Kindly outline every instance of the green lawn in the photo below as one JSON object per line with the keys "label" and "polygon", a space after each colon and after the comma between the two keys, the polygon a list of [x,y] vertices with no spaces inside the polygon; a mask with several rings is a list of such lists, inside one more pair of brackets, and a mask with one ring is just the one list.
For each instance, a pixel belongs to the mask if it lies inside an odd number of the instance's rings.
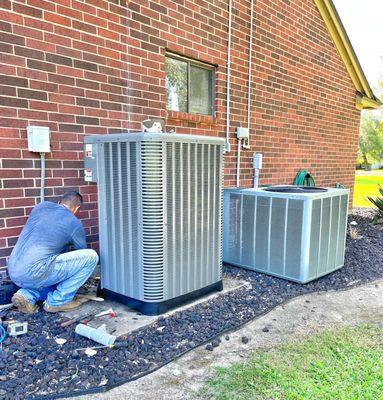
{"label": "green lawn", "polygon": [[355,184],[353,205],[356,207],[372,207],[372,205],[367,198],[367,196],[376,197],[379,195],[378,189],[378,184],[381,184],[383,187],[383,174],[374,173],[368,174],[359,174],[357,173],[355,177]]}
{"label": "green lawn", "polygon": [[383,398],[383,327],[364,326],[355,328],[344,328],[334,331],[330,331],[300,342],[276,347],[268,351],[259,351],[252,355],[245,364],[236,364],[226,368],[219,368],[213,376],[196,396],[201,399],[232,400],[353,400],[374,400]]}

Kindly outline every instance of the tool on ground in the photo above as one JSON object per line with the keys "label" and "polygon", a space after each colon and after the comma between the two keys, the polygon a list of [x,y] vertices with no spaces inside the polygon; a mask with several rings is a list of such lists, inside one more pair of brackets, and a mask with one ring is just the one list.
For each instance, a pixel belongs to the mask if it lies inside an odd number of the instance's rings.
{"label": "tool on ground", "polygon": [[8,303],[10,304],[0,305],[0,311],[4,311],[8,309],[13,307],[13,303]]}
{"label": "tool on ground", "polygon": [[105,325],[103,325],[96,329],[81,323],[76,326],[75,331],[76,333],[80,335],[88,338],[94,341],[103,345],[108,346],[113,345],[114,341],[116,340],[116,336],[112,335],[109,334],[105,329]]}
{"label": "tool on ground", "polygon": [[111,318],[116,317],[116,314],[114,310],[112,309],[114,308],[108,308],[110,309],[101,312],[95,315],[95,318],[101,317],[107,315]]}
{"label": "tool on ground", "polygon": [[87,299],[92,301],[103,302],[104,300],[104,298],[91,295],[83,294],[77,294],[76,297]]}
{"label": "tool on ground", "polygon": [[94,314],[93,313],[89,313],[78,317],[75,317],[64,322],[60,324],[60,327],[66,327],[71,325],[75,323],[82,322],[87,323],[93,319],[94,318]]}
{"label": "tool on ground", "polygon": [[28,324],[27,322],[23,322],[13,321],[7,323],[7,332],[9,336],[16,336],[20,335],[25,334],[28,332]]}

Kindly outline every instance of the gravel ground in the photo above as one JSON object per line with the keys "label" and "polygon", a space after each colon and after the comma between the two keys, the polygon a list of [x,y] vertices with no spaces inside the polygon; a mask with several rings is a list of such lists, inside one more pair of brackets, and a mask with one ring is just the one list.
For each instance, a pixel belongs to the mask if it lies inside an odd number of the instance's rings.
{"label": "gravel ground", "polygon": [[[9,399],[37,398],[46,396],[51,399],[54,393],[63,396],[76,392],[80,393],[85,390],[100,389],[121,384],[139,375],[162,366],[190,349],[207,342],[206,350],[214,350],[221,340],[215,338],[224,332],[235,328],[293,297],[317,291],[338,290],[362,284],[383,278],[383,230],[370,225],[371,211],[356,209],[350,217],[350,221],[357,221],[358,234],[362,237],[354,240],[347,238],[346,261],[344,268],[308,284],[304,285],[233,267],[226,266],[224,273],[230,276],[248,280],[252,287],[239,289],[174,314],[166,319],[161,318],[154,324],[143,328],[133,333],[126,339],[127,347],[114,350],[99,350],[95,356],[89,357],[73,350],[83,347],[92,346],[93,342],[75,335],[72,328],[62,328],[58,327],[59,317],[41,312],[32,316],[22,316],[14,311],[7,312],[6,317],[29,322],[29,335],[6,339],[3,344],[3,351],[0,358],[0,398]],[[55,342],[55,338],[64,338],[68,342],[61,346]]]}

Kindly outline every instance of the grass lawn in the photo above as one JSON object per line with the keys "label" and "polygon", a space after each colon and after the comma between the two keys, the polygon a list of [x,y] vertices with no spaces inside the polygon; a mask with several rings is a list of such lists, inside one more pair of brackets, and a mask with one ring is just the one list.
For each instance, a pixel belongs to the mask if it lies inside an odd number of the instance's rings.
{"label": "grass lawn", "polygon": [[202,399],[231,400],[334,400],[374,400],[383,398],[383,329],[371,326],[345,328],[320,334],[297,344],[290,344],[279,346],[268,351],[259,351],[252,355],[245,364],[236,364],[226,368],[219,368],[213,377],[206,384],[197,396]]}
{"label": "grass lawn", "polygon": [[383,187],[383,174],[376,174],[372,173],[370,174],[356,174],[355,179],[355,184],[353,205],[356,207],[372,207],[372,205],[367,198],[368,195],[374,198],[378,196],[378,184],[381,184]]}

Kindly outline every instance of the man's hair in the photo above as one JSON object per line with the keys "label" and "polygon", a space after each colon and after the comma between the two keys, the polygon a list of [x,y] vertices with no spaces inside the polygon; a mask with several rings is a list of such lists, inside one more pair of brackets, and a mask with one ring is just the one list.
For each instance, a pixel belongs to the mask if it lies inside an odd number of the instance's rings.
{"label": "man's hair", "polygon": [[60,201],[60,203],[64,203],[66,205],[70,207],[75,208],[79,206],[83,203],[83,198],[81,194],[75,191],[69,191],[63,195]]}

